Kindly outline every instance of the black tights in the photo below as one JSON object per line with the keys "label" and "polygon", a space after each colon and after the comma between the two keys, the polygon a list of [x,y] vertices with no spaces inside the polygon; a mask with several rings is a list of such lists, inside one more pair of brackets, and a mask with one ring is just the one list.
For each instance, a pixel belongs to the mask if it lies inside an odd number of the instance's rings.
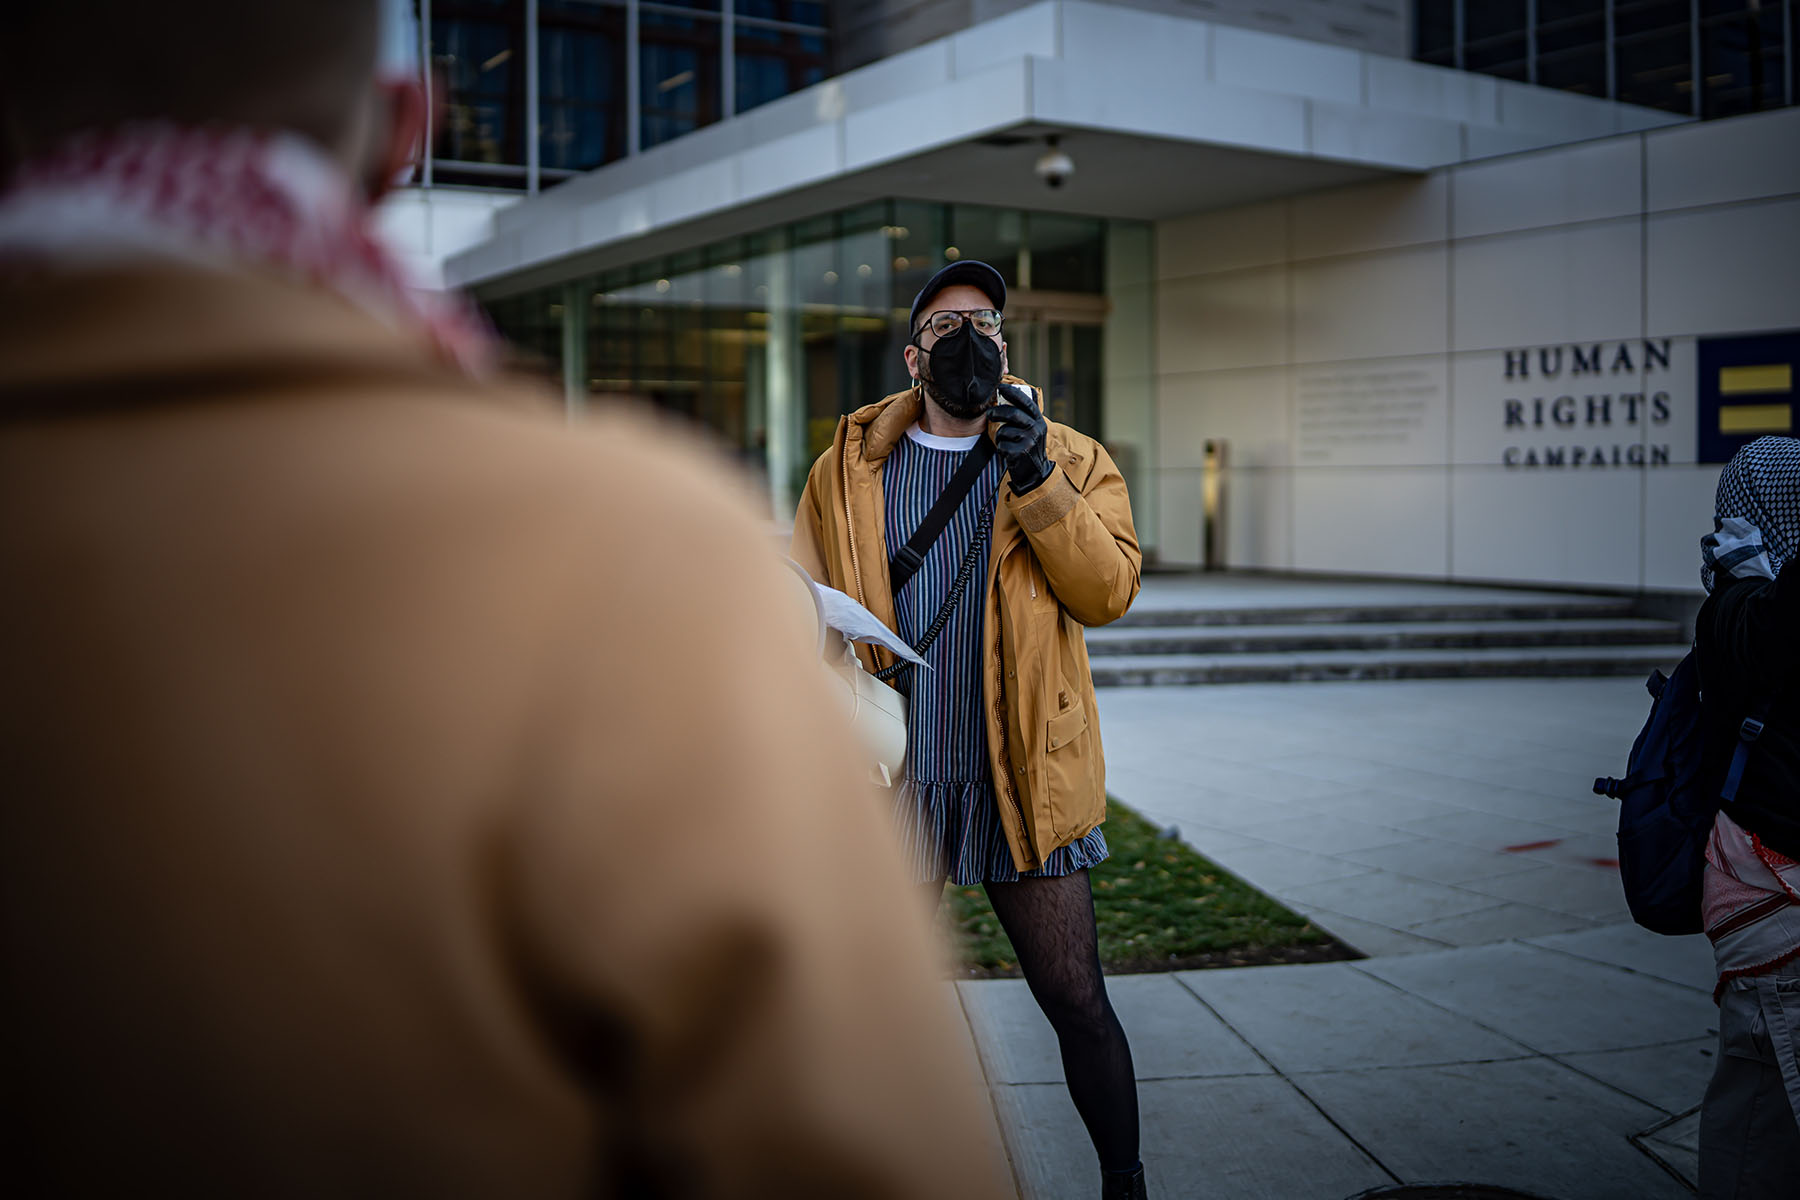
{"label": "black tights", "polygon": [[1138,1108],[1133,1065],[1128,1041],[1107,997],[1097,949],[1097,936],[1088,872],[1084,869],[1060,877],[1027,877],[1012,883],[987,883],[984,890],[1013,947],[1029,989],[1056,1032],[1069,1093],[1093,1143],[1103,1170],[1126,1170],[1139,1162]]}

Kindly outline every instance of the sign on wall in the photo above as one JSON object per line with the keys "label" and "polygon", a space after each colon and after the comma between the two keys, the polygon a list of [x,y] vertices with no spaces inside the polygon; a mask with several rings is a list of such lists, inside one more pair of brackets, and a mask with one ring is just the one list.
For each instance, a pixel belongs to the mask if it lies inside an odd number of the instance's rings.
{"label": "sign on wall", "polygon": [[1639,469],[1661,467],[1680,460],[1674,432],[1686,427],[1678,418],[1691,411],[1693,396],[1691,357],[1671,338],[1661,338],[1555,345],[1506,350],[1483,356],[1491,376],[1485,393],[1458,408],[1485,413],[1493,459],[1509,469]]}
{"label": "sign on wall", "polygon": [[1800,330],[1781,333],[1698,339],[1697,458],[1702,463],[1726,463],[1740,447],[1765,435],[1793,436],[1796,432],[1795,379],[1800,373]]}
{"label": "sign on wall", "polygon": [[1760,435],[1800,435],[1800,330],[1718,337],[1640,338],[1454,353],[1447,373],[1439,356],[1312,365],[1295,368],[1293,443],[1296,466],[1430,465],[1441,462],[1446,442],[1455,465],[1502,467],[1510,471],[1624,471],[1726,462],[1737,449]]}
{"label": "sign on wall", "polygon": [[1446,386],[1444,365],[1440,357],[1342,363],[1298,368],[1295,377],[1295,460],[1302,466],[1357,466],[1428,465],[1441,462],[1445,436]]}
{"label": "sign on wall", "polygon": [[1460,466],[1498,467],[1510,471],[1635,471],[1693,462],[1694,346],[1693,338],[1635,338],[1461,352],[1452,355],[1451,463]]}

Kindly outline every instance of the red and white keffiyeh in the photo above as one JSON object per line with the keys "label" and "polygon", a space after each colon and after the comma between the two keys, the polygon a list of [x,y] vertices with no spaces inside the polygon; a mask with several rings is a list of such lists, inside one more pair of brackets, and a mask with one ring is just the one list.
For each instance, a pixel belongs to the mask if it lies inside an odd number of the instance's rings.
{"label": "red and white keffiyeh", "polygon": [[1768,973],[1800,957],[1800,864],[1764,845],[1760,839],[1720,812],[1708,845],[1703,907],[1705,930],[1714,948],[1721,992],[1732,979]]}
{"label": "red and white keffiyeh", "polygon": [[51,155],[24,166],[0,202],[0,272],[38,265],[94,266],[141,259],[173,259],[224,269],[246,266],[275,270],[308,284],[329,289],[394,327],[416,329],[448,360],[473,374],[486,371],[496,359],[495,344],[479,314],[454,296],[413,286],[401,265],[374,234],[368,205],[338,166],[302,137],[232,128],[187,128],[164,123],[139,123],[110,132],[77,136]]}

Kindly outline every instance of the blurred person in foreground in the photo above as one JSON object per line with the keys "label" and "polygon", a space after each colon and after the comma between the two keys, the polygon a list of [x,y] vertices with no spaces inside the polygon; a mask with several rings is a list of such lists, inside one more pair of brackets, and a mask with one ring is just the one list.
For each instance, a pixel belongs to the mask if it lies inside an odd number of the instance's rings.
{"label": "blurred person in foreground", "polygon": [[888,1197],[994,1196],[980,1095],[969,1081],[922,919],[801,639],[784,635],[780,570],[716,462],[614,420],[574,433],[535,396],[480,374],[490,355],[476,321],[412,293],[368,232],[367,205],[409,160],[421,117],[416,89],[375,83],[376,0],[102,1],[10,4],[0,20],[0,84],[21,172],[0,205],[0,575],[0,1173],[8,1195]]}
{"label": "blurred person in foreground", "polygon": [[1715,818],[1703,881],[1704,923],[1718,971],[1719,1054],[1704,1101],[1700,1130],[1700,1194],[1708,1200],[1775,1200],[1800,1194],[1800,740],[1800,697],[1793,689],[1800,665],[1800,440],[1766,436],[1741,449],[1723,471],[1717,489],[1714,532],[1702,540],[1702,581],[1709,594],[1697,617],[1696,636],[1708,732],[1706,750],[1711,777],[1724,780],[1745,717],[1760,713],[1763,724],[1748,749],[1736,795]]}
{"label": "blurred person in foreground", "polygon": [[[1105,1200],[1141,1200],[1146,1194],[1132,1053],[1105,991],[1088,870],[1106,858],[1104,761],[1083,629],[1121,617],[1138,592],[1141,562],[1124,481],[1104,448],[1075,429],[1045,420],[1034,390],[1006,372],[1004,279],[986,263],[963,259],[936,273],[914,300],[904,358],[914,385],[843,418],[833,445],[813,466],[796,517],[792,555],[814,578],[851,593],[924,655],[929,668],[897,668],[887,651],[859,647],[870,669],[892,673],[909,706],[905,776],[893,799],[897,832],[932,908],[941,901],[946,879],[961,887],[982,885],[1008,936],[1030,990],[1056,1032],[1069,1091],[1097,1153]],[[931,512],[950,513],[934,536]]]}

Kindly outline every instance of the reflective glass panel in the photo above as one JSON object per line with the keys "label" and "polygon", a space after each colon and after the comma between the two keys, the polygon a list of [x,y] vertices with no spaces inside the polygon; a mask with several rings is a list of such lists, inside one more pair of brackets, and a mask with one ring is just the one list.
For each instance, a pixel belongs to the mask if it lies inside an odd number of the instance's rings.
{"label": "reflective glass panel", "polygon": [[735,32],[735,103],[737,111],[743,112],[823,80],[827,69],[827,45],[823,35],[804,34],[739,22]]}
{"label": "reflective glass panel", "polygon": [[717,21],[690,21],[679,25],[640,25],[640,73],[641,143],[645,149],[717,121],[720,114],[720,30]]}
{"label": "reflective glass panel", "polygon": [[626,154],[626,10],[615,6],[567,4],[562,13],[545,12],[539,37],[540,161],[546,169],[586,170],[616,159]]}
{"label": "reflective glass panel", "polygon": [[1752,6],[1744,0],[1709,0],[1702,8],[1703,14],[1710,6],[1715,15],[1703,17],[1701,28],[1702,73],[1704,84],[1702,115],[1709,118],[1740,114],[1781,106],[1785,100],[1785,57],[1781,12],[1773,5]]}
{"label": "reflective glass panel", "polygon": [[1693,105],[1691,47],[1688,27],[1684,24],[1619,38],[1614,43],[1619,100],[1680,113],[1691,113]]}
{"label": "reflective glass panel", "polygon": [[[440,159],[477,164],[524,164],[525,158],[523,137],[525,64],[524,55],[523,4],[517,0],[465,0],[457,2],[434,3],[431,33],[434,82],[444,99],[443,118],[436,131],[434,155]],[[492,184],[508,182],[509,174],[471,171],[469,181]],[[438,170],[437,177],[444,181],[459,181],[452,170]],[[509,176],[523,183],[516,171]]]}

